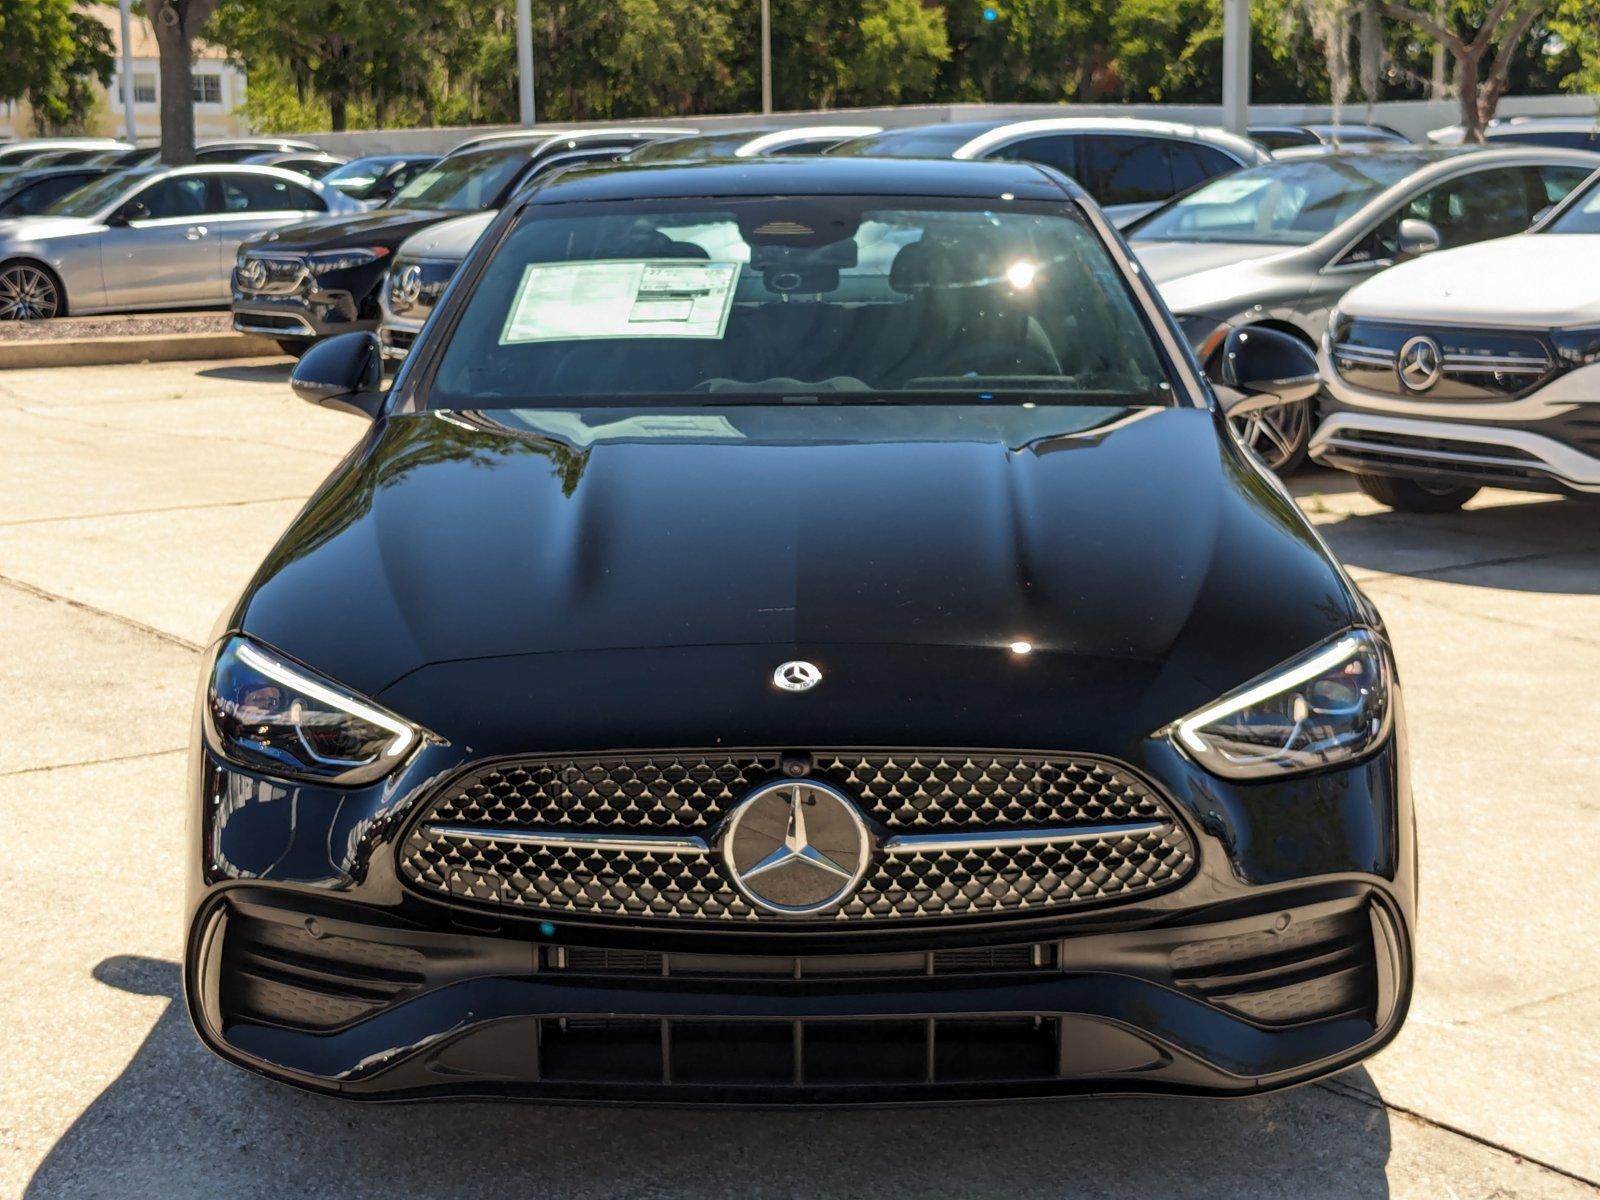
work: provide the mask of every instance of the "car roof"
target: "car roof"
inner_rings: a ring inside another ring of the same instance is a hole
[[[1259,159],[1265,151],[1248,139],[1216,127],[1142,118],[1109,116],[1105,117],[1054,117],[1000,122],[978,135],[954,152],[960,157],[975,156],[1014,137],[1045,133],[1086,133],[1101,132],[1150,135],[1202,142],[1230,150],[1248,160]]]
[[[1074,184],[1031,163],[1004,161],[967,162],[954,160],[822,156],[811,158],[759,158],[651,163],[620,162],[573,169],[562,173],[526,196],[527,203],[540,204],[611,200],[749,196],[868,195],[985,198],[1016,197],[1041,200],[1083,199],[1084,193]]]

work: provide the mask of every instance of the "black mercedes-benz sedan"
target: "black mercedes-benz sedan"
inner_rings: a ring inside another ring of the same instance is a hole
[[[216,631],[196,714],[185,985],[203,1042],[240,1067],[352,1098],[468,1097],[766,1104],[900,1103],[1108,1093],[1244,1094],[1347,1068],[1395,1036],[1412,991],[1415,849],[1400,698],[1384,627],[1280,486],[1230,435],[1223,413],[1304,399],[1317,382],[1307,352],[1273,331],[1235,331],[1211,383],[1107,220],[1066,177],[1032,164],[807,159],[581,169],[509,203],[475,246],[388,391],[374,335],[354,332],[311,349],[293,377],[303,397],[371,418],[366,434],[300,513]]]

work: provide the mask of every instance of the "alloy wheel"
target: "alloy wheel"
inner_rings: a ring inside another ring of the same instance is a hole
[[[1312,409],[1308,402],[1273,407],[1240,418],[1230,419],[1230,424],[1241,443],[1256,454],[1270,470],[1281,472],[1297,466],[1309,441]]]
[[[0,320],[26,320],[54,318],[60,309],[59,290],[51,277],[42,269],[25,264],[15,264],[0,271]]]

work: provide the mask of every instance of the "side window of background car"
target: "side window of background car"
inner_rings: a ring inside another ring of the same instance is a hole
[[[209,211],[207,179],[203,176],[178,176],[162,180],[146,188],[131,198],[123,208],[131,220],[154,220],[205,215]]]
[[[1079,180],[1101,205],[1152,203],[1166,199],[1174,193],[1173,174],[1168,152],[1169,140],[1123,135],[1087,135],[1081,139],[1080,157],[1083,164]]]
[[[268,177],[241,174],[224,176],[220,179],[224,210],[231,213],[246,212],[326,211],[325,203],[311,191],[288,181]]]
[[[1238,169],[1239,164],[1227,155],[1211,147],[1192,143],[1173,141],[1168,146],[1170,156],[1173,190],[1175,194],[1183,192],[1212,177]]]
[[[1404,203],[1344,257],[1344,263],[1373,263],[1392,260],[1397,253],[1400,223],[1407,219],[1419,219],[1433,225],[1441,235],[1441,248],[1447,249],[1521,232],[1529,226],[1542,203],[1534,203],[1523,168],[1501,168],[1473,172],[1450,179]]]
[[[1558,203],[1589,176],[1590,172],[1583,167],[1550,165],[1526,169],[1534,177],[1536,190],[1535,195],[1542,207]]]
[[[1053,168],[1074,179],[1079,179],[1078,154],[1078,144],[1081,139],[1075,136],[1058,134],[1025,138],[1001,147],[994,153],[993,157],[1017,161],[1035,162]]]

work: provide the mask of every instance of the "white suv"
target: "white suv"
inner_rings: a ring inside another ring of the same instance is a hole
[[[1387,270],[1344,294],[1322,345],[1325,416],[1310,445],[1313,460],[1358,474],[1363,491],[1391,507],[1420,513],[1456,510],[1483,485],[1600,497],[1600,177],[1597,172],[1530,232],[1430,255]]]

